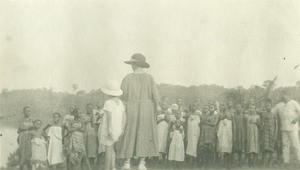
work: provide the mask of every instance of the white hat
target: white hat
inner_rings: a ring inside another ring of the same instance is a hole
[[[112,96],[120,96],[124,93],[123,92],[120,88],[120,86],[118,82],[113,80],[109,80],[111,81],[107,81],[104,86],[104,87],[101,88],[101,91],[106,94]]]

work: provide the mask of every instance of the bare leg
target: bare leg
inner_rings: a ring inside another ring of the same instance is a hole
[[[111,165],[112,153],[111,146],[106,146],[105,162],[105,170],[110,170]]]

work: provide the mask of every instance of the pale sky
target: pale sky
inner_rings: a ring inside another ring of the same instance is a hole
[[[296,81],[300,80],[300,67],[293,69],[296,65],[300,64],[300,1],[263,0],[223,1],[219,0],[197,1],[168,1],[164,0],[154,1],[81,1],[10,1],[0,0],[0,88],[14,89],[51,87],[56,91],[71,91],[71,84],[76,83],[84,90],[98,89],[107,77],[112,77],[120,82],[125,75],[131,72],[131,68],[122,62],[129,59],[133,53],[139,52],[144,54],[152,68],[146,71],[152,74],[157,83],[167,83],[185,86],[207,84],[217,84],[226,87],[235,87],[241,85],[247,88],[253,84],[261,85],[263,81],[278,76],[278,86],[294,86]]]

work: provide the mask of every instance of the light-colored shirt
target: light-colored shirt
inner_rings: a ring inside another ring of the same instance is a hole
[[[279,103],[271,110],[279,116],[281,125],[281,131],[298,131],[298,121],[294,124],[292,124],[292,121],[300,116],[300,108],[299,104],[295,101],[293,100],[291,100],[286,103],[282,102]]]

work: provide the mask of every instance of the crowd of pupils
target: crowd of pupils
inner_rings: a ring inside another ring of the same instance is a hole
[[[206,105],[200,108],[200,104],[199,100],[190,105],[189,110],[185,109],[182,105],[182,99],[177,99],[176,103],[169,106],[167,97],[166,96],[161,104],[162,111],[157,114],[158,131],[159,141],[159,162],[168,162],[175,167],[195,167],[199,166],[208,167],[223,167],[227,169],[234,167],[270,167],[281,166],[282,145],[281,134],[279,128],[280,122],[276,113],[272,109],[272,101],[267,99],[260,103],[259,107],[255,107],[255,102],[252,98],[247,104],[234,104],[230,101],[220,103],[216,102],[210,102]]]
[[[279,130],[278,116],[272,110],[272,101],[268,99],[263,102],[260,107],[256,107],[253,100],[250,100],[247,105],[235,104],[231,101],[223,102],[219,104],[218,102],[210,102],[206,105],[200,107],[199,99],[190,105],[189,109],[183,108],[182,99],[178,99],[175,104],[169,105],[167,97],[164,97],[160,105],[161,109],[157,114],[157,122],[159,146],[159,158],[148,158],[148,164],[163,165],[167,165],[174,168],[197,167],[212,167],[216,166],[228,168],[250,166],[248,167],[261,166],[266,167],[273,166],[281,160],[281,147],[282,147]],[[30,116],[30,107],[24,107],[23,111],[25,118],[21,120],[18,132],[19,134],[19,151],[22,156],[20,160],[23,169],[32,169],[45,168],[49,166],[50,169],[81,169],[84,161],[87,169],[93,169],[99,167],[99,163],[103,156],[99,156],[104,154],[105,150],[103,146],[97,142],[97,130],[101,117],[101,107],[96,114],[92,104],[86,104],[87,114],[80,114],[78,109],[72,108],[69,113],[62,118],[60,113],[53,113],[53,122],[42,129],[42,120],[32,120]],[[66,134],[65,127],[69,127]],[[94,120],[95,114],[99,117]]]

